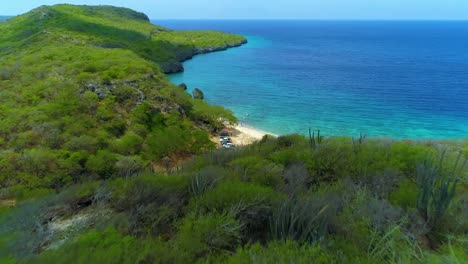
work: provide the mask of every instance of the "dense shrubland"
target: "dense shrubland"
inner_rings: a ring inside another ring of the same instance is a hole
[[[104,261],[166,263],[219,262],[234,263],[291,263],[344,263],[462,263],[467,257],[467,169],[463,162],[466,158],[457,147],[442,143],[421,143],[384,140],[366,140],[357,145],[349,138],[327,138],[314,146],[303,136],[292,135],[276,138],[266,137],[258,143],[233,150],[216,150],[198,156],[170,172],[113,173],[107,180],[92,180],[73,185],[56,194],[41,193],[36,199],[23,202],[3,218],[2,235],[5,239],[2,248],[12,260],[18,258],[26,261],[50,263],[68,259],[78,263]],[[50,227],[68,219],[77,223],[69,230],[57,230]],[[421,181],[422,174],[433,179]]]
[[[110,7],[82,7],[60,5],[52,7],[43,7],[0,24],[0,248],[0,263],[382,263],[463,263],[468,257],[468,173],[467,169],[468,141],[450,142],[419,142],[372,139],[328,138],[313,134],[308,138],[300,135],[265,137],[257,143],[237,149],[216,150],[208,135],[222,128],[225,122],[237,122],[231,112],[190,97],[183,88],[169,83],[158,66],[186,56],[191,50],[222,46],[240,41],[241,37],[215,32],[175,32],[149,24],[145,15],[129,10]]]

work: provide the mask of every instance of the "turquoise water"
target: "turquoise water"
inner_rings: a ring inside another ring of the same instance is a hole
[[[184,82],[192,89],[196,87],[203,91],[208,102],[225,106],[233,111],[241,122],[274,134],[307,133],[309,127],[321,130],[324,135],[342,135],[357,136],[361,133],[374,137],[417,138],[435,139],[444,138],[467,138],[468,132],[468,22],[361,22],[289,21],[156,21],[156,23],[175,29],[212,29],[247,35],[249,44],[226,51],[197,56],[193,59],[184,63],[185,72],[171,75],[170,80],[176,84]]]

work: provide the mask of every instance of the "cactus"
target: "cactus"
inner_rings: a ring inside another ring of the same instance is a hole
[[[312,148],[314,148],[318,145],[322,143],[323,139],[323,136],[320,136],[320,130],[317,130],[317,137],[315,137],[315,131],[310,128],[309,129],[309,143]]]
[[[362,145],[364,143],[367,136],[368,135],[363,135],[361,131],[360,134],[360,135],[357,141],[355,141],[354,137],[352,138],[353,144],[354,145]]]
[[[326,235],[327,225],[326,212],[329,206],[325,201],[315,201],[311,200],[305,201],[299,201],[295,199],[291,199],[283,202],[273,213],[269,221],[270,231],[270,238],[278,240],[289,240],[306,241],[310,243],[314,243],[319,241]]]
[[[418,210],[432,229],[436,228],[445,214],[451,202],[455,195],[458,179],[457,175],[461,172],[466,165],[467,161],[466,160],[459,166],[462,156],[460,152],[453,167],[449,169],[445,167],[445,161],[446,153],[444,150],[438,162],[433,159],[427,159],[422,163],[417,165],[416,170],[418,187],[417,206]]]

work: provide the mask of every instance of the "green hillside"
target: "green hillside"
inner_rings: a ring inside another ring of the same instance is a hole
[[[0,24],[0,136],[0,184],[5,187],[14,186],[42,187],[56,189],[84,178],[108,178],[118,169],[116,164],[128,162],[141,169],[160,164],[163,158],[171,160],[179,159],[214,147],[205,131],[214,131],[220,128],[220,119],[236,122],[231,113],[219,107],[212,107],[199,100],[195,100],[181,88],[169,83],[158,64],[171,64],[181,53],[190,53],[199,48],[212,47],[217,48],[239,41],[243,37],[208,31],[205,38],[202,32],[176,32],[152,25],[145,15],[131,10],[106,6],[91,7],[84,6],[59,5],[50,7],[44,6]]]
[[[235,123],[236,119],[230,111],[193,98],[181,87],[170,83],[164,73],[182,70],[180,62],[196,54],[224,49],[245,43],[244,37],[212,31],[174,31],[150,24],[146,15],[127,9],[108,6],[84,6],[59,5],[41,7],[0,24],[0,263],[324,263],[465,263],[468,258],[468,141],[452,142],[421,142],[339,137],[328,138],[315,131],[308,137],[289,135],[275,138],[267,136],[254,144],[233,149],[217,149],[208,136],[220,130],[226,122]]]

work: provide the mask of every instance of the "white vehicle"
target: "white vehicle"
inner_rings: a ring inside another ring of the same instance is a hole
[[[227,143],[223,144],[223,147],[226,148],[233,148],[236,146],[234,145],[230,142]]]

